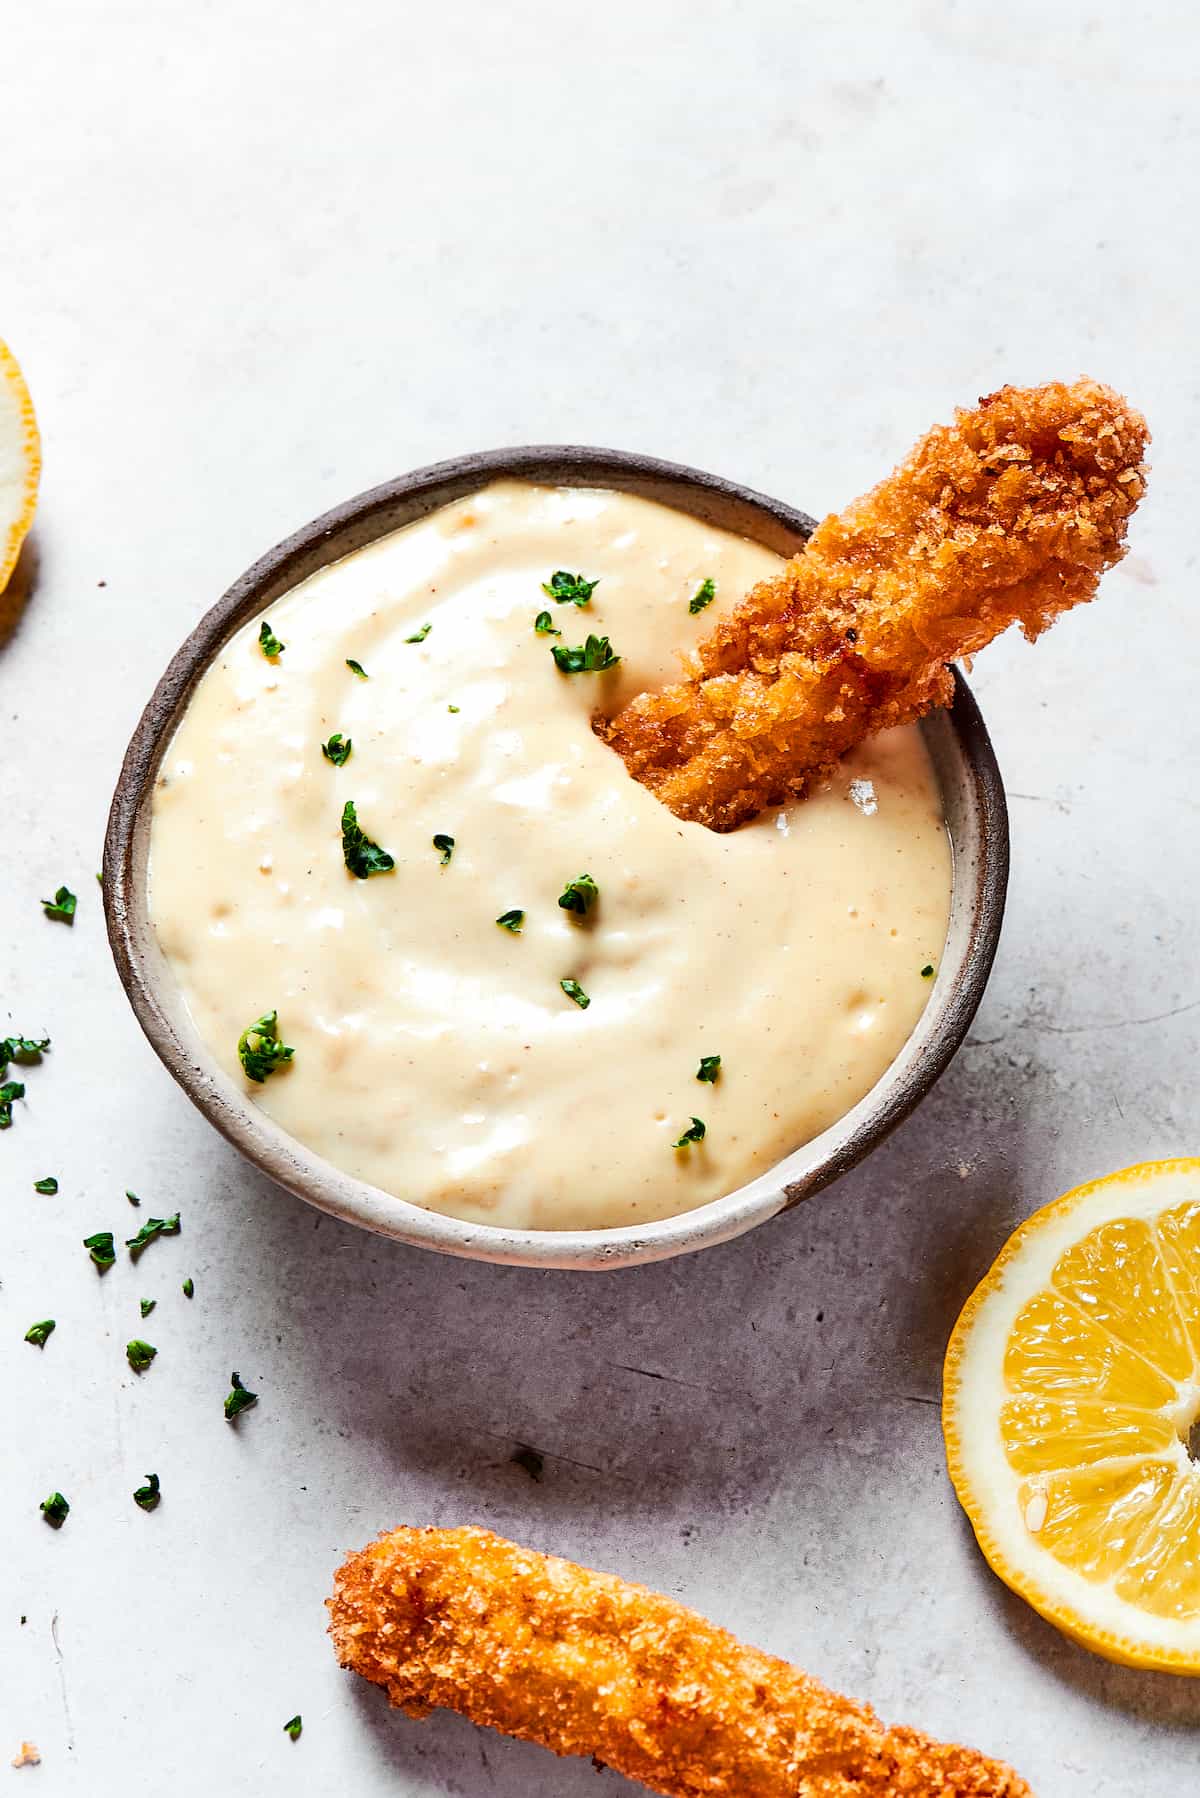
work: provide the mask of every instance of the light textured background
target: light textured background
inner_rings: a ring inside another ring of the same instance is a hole
[[[1197,1148],[1196,818],[1197,64],[1200,28],[1184,5],[803,3],[403,4],[266,0],[9,0],[4,19],[2,330],[26,365],[44,428],[47,469],[35,543],[3,617],[0,1025],[50,1031],[55,1047],[1,1149],[0,1752],[36,1740],[42,1768],[10,1774],[47,1798],[270,1793],[575,1798],[633,1788],[443,1717],[416,1726],[335,1669],[321,1606],[340,1553],[392,1522],[472,1520],[654,1583],[899,1718],[1009,1755],[1045,1798],[1164,1798],[1194,1786],[1200,1761],[1200,1687],[1109,1667],[1067,1644],[988,1575],[946,1483],[937,1414],[940,1355],[957,1308],[1014,1222],[1067,1185],[1129,1161]],[[929,422],[996,385],[1084,371],[1127,388],[1153,423],[1155,477],[1124,569],[1034,651],[1008,641],[981,659],[976,679],[1012,794],[1015,869],[1002,952],[974,1033],[935,1095],[868,1165],[807,1209],[704,1257],[606,1278],[490,1269],[406,1251],[323,1219],[251,1174],[190,1109],[142,1040],[109,965],[93,875],[118,759],[150,685],[197,616],[259,551],[333,502],[410,466],[473,447],[541,439],[632,446],[724,471],[821,513],[869,485]],[[184,1233],[98,1281],[79,1243],[94,1228],[132,1229],[127,1185],[149,1211],[182,1208]],[[146,1291],[158,1364],[139,1384],[121,1355]],[[64,878],[83,895],[74,932],[44,922],[36,900]],[[262,1395],[236,1434],[220,1417],[231,1366]],[[163,1476],[164,1505],[145,1517],[128,1496],[148,1468]],[[57,1536],[35,1509],[53,1484],[75,1507]],[[541,1485],[508,1462],[517,1441],[545,1454]],[[45,1314],[60,1326],[42,1355],[20,1339]],[[31,1180],[54,1171],[61,1195],[37,1198]],[[293,1747],[280,1725],[299,1708],[306,1733]]]

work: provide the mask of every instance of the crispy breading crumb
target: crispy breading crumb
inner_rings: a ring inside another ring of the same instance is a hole
[[[417,1718],[440,1706],[563,1755],[590,1756],[669,1798],[1031,1798],[1028,1786],[1013,1771],[969,1749],[941,1744],[911,1729],[885,1729],[868,1707],[838,1696],[788,1663],[749,1647],[668,1597],[469,1527],[457,1529],[396,1529],[350,1557],[336,1574],[330,1626],[339,1663],[386,1689],[390,1701]]]
[[[1013,622],[1032,640],[1062,612],[1093,597],[1101,574],[1123,555],[1127,521],[1145,490],[1146,422],[1117,393],[1091,380],[1026,389],[1004,387],[925,436],[895,472],[843,512],[824,519],[807,545],[778,575],[760,583],[699,645],[687,680],[638,697],[614,719],[593,721],[633,774],[678,815],[721,831],[731,829],[767,806],[801,795],[853,745],[879,729],[913,721],[952,697],[951,660],[968,658]]]
[[[13,1759],[11,1764],[15,1768],[26,1766],[39,1765],[41,1761],[40,1753],[35,1744],[28,1741],[22,1741],[18,1753]]]

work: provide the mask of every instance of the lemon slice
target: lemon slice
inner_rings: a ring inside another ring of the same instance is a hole
[[[992,1570],[1046,1618],[1090,1650],[1127,1665],[1200,1674],[1200,1158],[1142,1164],[1078,1188],[1035,1214],[1014,1234],[963,1310],[950,1340],[944,1370],[943,1424],[951,1479]]]
[[[6,587],[35,513],[41,465],[40,440],[32,402],[21,369],[4,342],[0,339],[0,593]]]

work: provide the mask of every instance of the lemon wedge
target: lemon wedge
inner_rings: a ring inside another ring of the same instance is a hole
[[[40,441],[33,405],[20,367],[4,342],[0,339],[0,592],[5,590],[36,509],[41,463]]]
[[[1051,1622],[1088,1649],[1128,1665],[1197,1675],[1200,1668],[1200,1158],[1137,1165],[1076,1189],[1040,1211],[1016,1231],[966,1305],[950,1339],[944,1370],[943,1425],[950,1476],[984,1554],[998,1576]]]

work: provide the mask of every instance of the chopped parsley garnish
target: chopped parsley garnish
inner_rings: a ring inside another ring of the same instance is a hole
[[[433,846],[440,852],[440,865],[445,866],[450,863],[455,846],[455,838],[443,833],[436,833],[432,839]]]
[[[241,1034],[238,1043],[238,1055],[247,1078],[256,1083],[262,1083],[280,1067],[293,1059],[295,1049],[280,1040],[277,1012],[273,1011],[260,1017]]]
[[[56,1322],[53,1318],[32,1324],[25,1334],[24,1341],[40,1348],[44,1346],[45,1342],[56,1327]]]
[[[930,963],[925,965],[921,971],[921,978],[932,978],[935,972],[934,964]]]
[[[543,610],[537,614],[533,627],[536,633],[559,636],[563,633],[553,626],[551,613],[547,610]]]
[[[595,588],[599,583],[599,579],[588,581],[580,574],[572,574],[563,570],[559,570],[551,575],[549,582],[542,584],[542,590],[557,603],[569,602],[579,607],[587,605]]]
[[[143,1319],[147,1317],[155,1308],[157,1300],[142,1298],[140,1301],[140,1314]]]
[[[364,680],[369,678],[365,670],[357,660],[350,658],[346,658],[345,665],[359,678]]]
[[[231,1390],[224,1401],[224,1414],[227,1421],[233,1422],[245,1410],[249,1409],[257,1403],[257,1394],[249,1391],[244,1385],[239,1374],[235,1371],[231,1375]]]
[[[194,1294],[194,1280],[189,1276],[182,1282],[182,1291],[184,1296],[189,1300],[193,1298]]]
[[[33,1065],[40,1061],[41,1057],[50,1047],[50,1038],[36,1040],[23,1037],[9,1037],[0,1040],[0,1075],[2,1075],[10,1061],[23,1065]]]
[[[693,615],[698,614],[711,604],[715,597],[715,581],[709,576],[701,584],[689,603],[689,612]]]
[[[34,1184],[34,1190],[41,1194],[53,1196],[58,1193],[59,1185],[57,1178],[51,1176],[36,1180]]]
[[[702,1055],[695,1078],[700,1082],[712,1084],[716,1082],[719,1076],[721,1067],[721,1055]]]
[[[537,1450],[520,1443],[510,1458],[510,1463],[520,1467],[534,1482],[540,1482],[544,1472],[544,1458]]]
[[[46,1522],[56,1529],[61,1528],[71,1508],[69,1503],[60,1492],[54,1491],[44,1500],[39,1507]]]
[[[284,1733],[288,1734],[292,1741],[299,1739],[303,1727],[301,1714],[297,1714],[286,1722],[283,1727]]]
[[[274,658],[283,653],[286,646],[273,634],[268,622],[264,619],[261,623],[258,642],[263,656],[269,659]]]
[[[560,987],[564,994],[582,1009],[587,1009],[591,1002],[589,996],[575,979],[571,978],[560,979]]]
[[[524,910],[517,908],[503,912],[495,921],[497,925],[513,934],[520,934],[525,916]]]
[[[89,1251],[91,1259],[101,1273],[107,1271],[116,1262],[113,1231],[100,1231],[82,1240],[84,1245]]]
[[[0,1084],[0,1129],[8,1129],[12,1123],[12,1102],[25,1096],[25,1087],[23,1083],[10,1081]]]
[[[157,1348],[142,1339],[131,1339],[126,1346],[127,1359],[132,1370],[140,1374],[148,1369],[157,1355]]]
[[[77,907],[77,896],[64,885],[60,885],[55,892],[54,900],[41,900],[46,918],[60,920],[72,925]]]
[[[364,833],[358,824],[355,803],[348,800],[344,806],[341,820],[343,853],[346,867],[356,878],[365,879],[371,875],[390,871],[395,867],[394,858]]]
[[[161,1496],[159,1475],[149,1472],[145,1477],[147,1483],[134,1490],[132,1495],[135,1503],[146,1512],[152,1511],[158,1506]]]
[[[147,1246],[160,1236],[180,1234],[180,1212],[176,1213],[165,1219],[150,1217],[133,1238],[126,1240],[126,1246],[130,1251],[132,1258],[136,1261]]]
[[[134,1193],[127,1189],[125,1195],[130,1204],[135,1207],[140,1207],[140,1198]]]
[[[447,704],[447,711],[452,714],[458,714],[461,708],[457,705],[453,704]]]
[[[672,1145],[677,1150],[686,1148],[693,1144],[697,1144],[703,1140],[706,1134],[706,1127],[703,1121],[693,1115],[690,1125]]]
[[[414,633],[403,640],[407,643],[414,644],[423,642],[430,632],[432,623],[426,622]]]
[[[599,889],[597,884],[589,874],[584,873],[567,883],[558,900],[558,904],[560,908],[579,917],[585,917],[599,898]]]
[[[322,746],[322,754],[330,763],[338,767],[344,766],[352,751],[352,739],[344,738],[342,732],[334,732]]]
[[[550,649],[556,665],[563,673],[590,672],[602,672],[616,666],[622,658],[612,651],[609,638],[589,634],[585,644],[580,646],[555,645]]]

